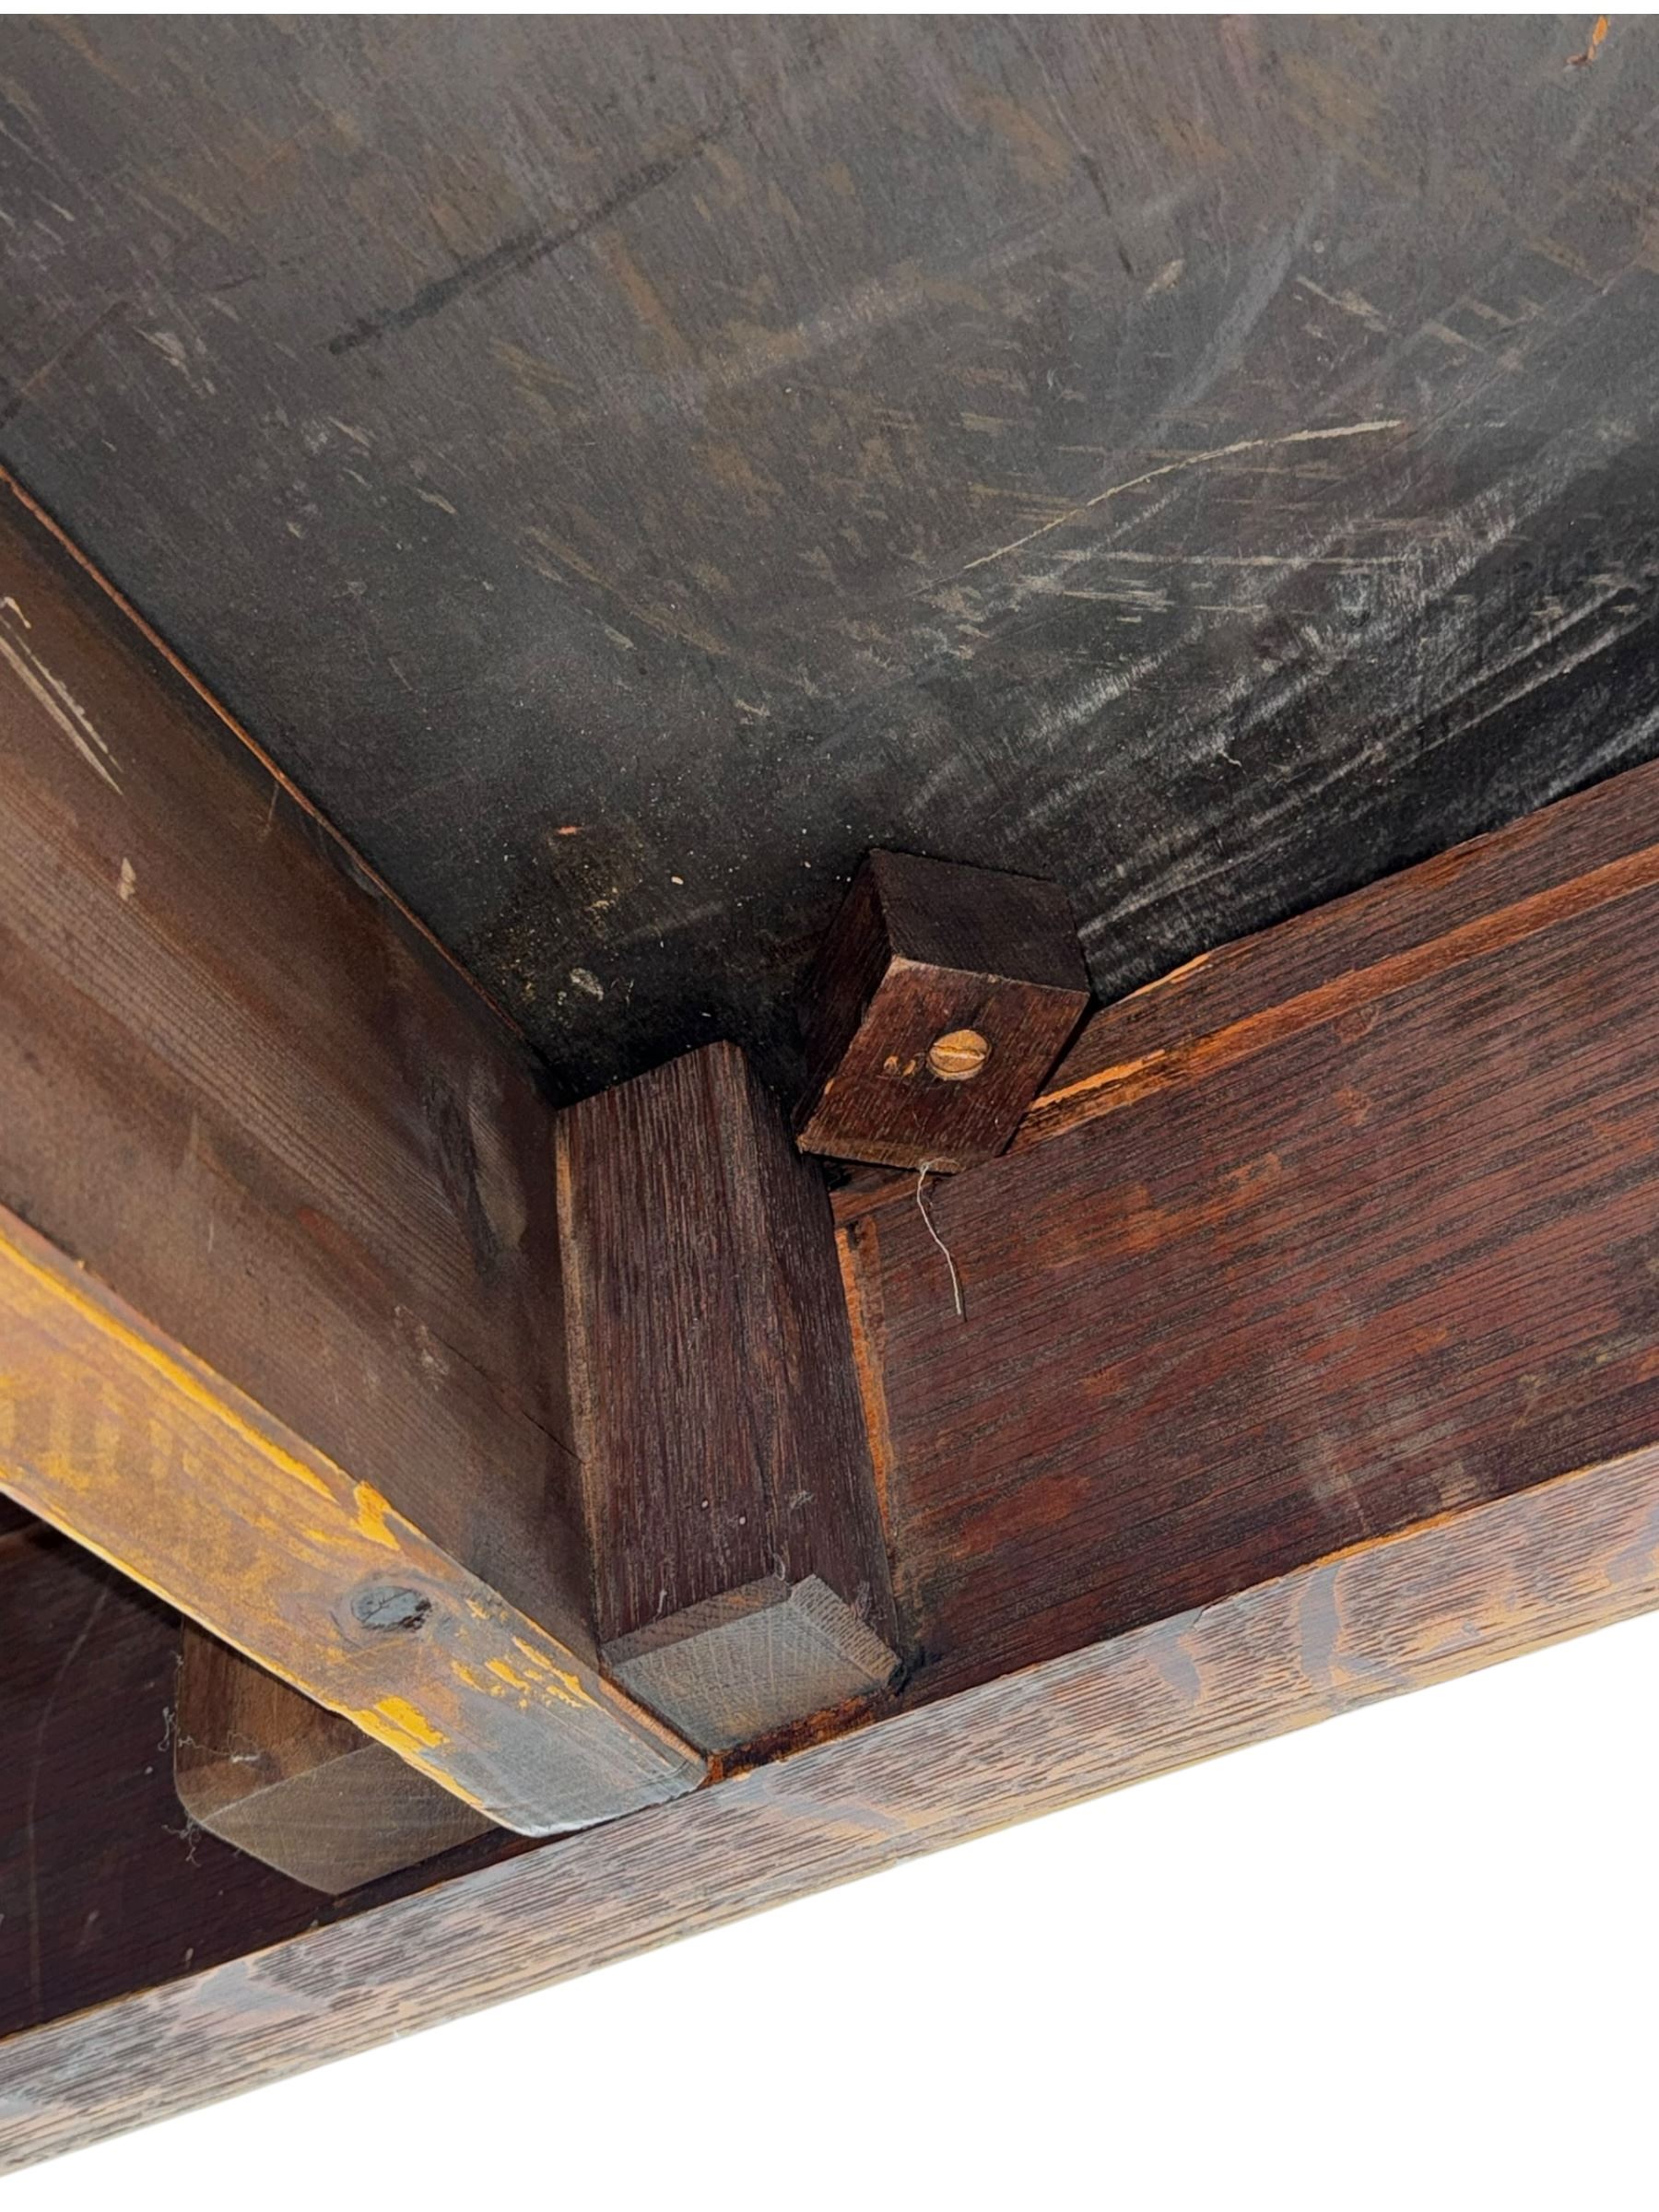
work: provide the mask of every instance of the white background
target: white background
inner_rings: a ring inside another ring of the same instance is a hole
[[[1653,1616],[934,1857],[37,2169],[0,2186],[0,2212],[181,2212],[207,2202],[233,2212],[627,2212],[648,2206],[949,2212],[963,2206],[1459,2207],[1651,2207],[1659,2202],[1654,1713],[1659,1705],[1659,1616]]]

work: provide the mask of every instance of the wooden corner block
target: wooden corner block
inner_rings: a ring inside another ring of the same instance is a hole
[[[606,1664],[629,1694],[663,1714],[704,1750],[724,1750],[760,1738],[807,1714],[879,1692],[894,1675],[895,1654],[872,1629],[817,1575],[792,1585],[778,1576],[762,1579],[618,1639],[604,1650]]]
[[[822,1172],[794,1151],[784,1116],[733,1045],[715,1044],[570,1109],[559,1117],[558,1153],[568,1355],[603,1663],[640,1700],[703,1750],[726,1749],[882,1687],[897,1668],[893,1600]]]
[[[994,1157],[1004,1149],[1089,1004],[1090,989],[1065,892],[1049,882],[893,853],[869,853],[809,973],[802,1003],[809,1082],[796,1119],[802,1150],[877,1164],[954,1171]]]
[[[174,1781],[182,1807],[197,1826],[311,1888],[337,1895],[486,1834],[491,1823],[339,1714],[327,1711],[195,1627],[185,1623],[173,1731]]]

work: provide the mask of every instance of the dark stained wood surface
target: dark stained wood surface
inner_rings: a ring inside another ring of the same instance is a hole
[[[794,1152],[781,1107],[758,1085],[736,1047],[713,1045],[561,1112],[556,1139],[571,1388],[596,1586],[595,1618],[607,1665],[641,1697],[706,1747],[730,1747],[881,1686],[894,1670],[892,1604],[822,1171]],[[837,1632],[822,1633],[827,1607],[846,1617]],[[789,1592],[812,1581],[804,1609]]]
[[[419,1870],[385,1880],[347,1900],[323,1898],[192,1824],[174,1791],[171,1757],[178,1726],[180,1621],[168,1608],[51,1529],[29,1523],[7,1500],[0,1501],[0,2035],[14,2034],[292,1936],[315,1924],[523,1844],[486,1838]]]
[[[726,1032],[762,1046],[781,1088],[791,1071],[794,988],[863,852],[886,845],[1065,882],[1102,998],[1653,753],[1659,726],[1659,359],[1653,343],[1659,24],[1622,16],[1585,67],[1586,13],[1516,17],[494,18],[10,18],[0,31],[0,458],[19,471],[534,1036],[570,1096]]]
[[[5,1657],[0,1682],[0,2031],[11,2033],[230,1954],[215,1937],[206,1900],[211,1898],[227,1924],[266,1942],[297,1932],[316,1919],[317,1900],[210,1837],[194,1845],[172,1789],[171,1745],[179,1651],[178,1619],[127,1581],[40,1524],[5,1538],[0,1556],[0,1609]]]
[[[1079,1121],[1244,1058],[1300,1030],[1331,1021],[1651,882],[1649,849],[1659,843],[1659,768],[1629,771],[1608,786],[1583,794],[1298,918],[1295,928],[1280,928],[1220,947],[1094,1015],[1053,1076],[1018,1134],[1020,1146],[1036,1143]]]
[[[418,1529],[441,1587],[477,1596],[472,1573],[550,1631],[529,1641],[599,1701],[572,1712],[582,1737],[602,1706],[564,1388],[550,1124],[527,1060],[508,1032],[64,545],[12,498],[0,496],[0,1198],[117,1291],[169,1342],[205,1360],[215,1418],[127,1368],[115,1403],[142,1422],[130,1467],[109,1433],[51,1466],[35,1449],[46,1432],[6,1438],[39,1509],[332,1707],[356,1710],[342,1678],[296,1638],[296,1624],[350,1598],[349,1577],[381,1565],[382,1506]],[[286,1430],[333,1468],[335,1519],[307,1534],[307,1501],[287,1478]],[[661,1735],[618,1698],[615,1783],[642,1767],[663,1783]],[[15,1392],[38,1354],[60,1364],[74,1347],[6,1302],[11,1325],[26,1332]],[[363,1724],[418,1763],[438,1747],[429,1712],[416,1735],[381,1715]],[[628,1805],[592,1771],[565,1801],[588,1818]],[[462,1690],[496,1726],[513,1708],[494,1683]],[[515,1791],[475,1774],[491,1808],[512,1823]],[[72,1344],[111,1349],[120,1333],[76,1324]],[[388,1689],[405,1718],[422,1707],[406,1681]],[[234,1409],[241,1390],[255,1402],[257,1437]],[[681,1747],[667,1747],[674,1774],[695,1776]],[[157,1482],[158,1511],[140,1502],[141,1472]],[[288,1541],[255,1540],[265,1513]],[[500,1622],[497,1665],[517,1666]],[[525,1706],[551,1706],[522,1681]]]
[[[242,1653],[350,1722],[495,1824],[536,1835],[588,1825],[695,1787],[705,1769],[698,1756],[579,1656],[440,1548],[369,1483],[354,1477],[151,1326],[96,1278],[0,1207],[0,1339],[6,1365],[0,1401],[0,1488]]]
[[[0,1199],[118,1291],[149,1320],[391,1502],[495,1588],[590,1657],[585,1557],[571,1503],[554,1194],[543,1104],[515,1041],[460,979],[437,959],[74,559],[14,500],[0,493]]]
[[[172,1744],[174,1782],[189,1820],[312,1889],[335,1895],[422,1862],[490,1831],[488,1821],[339,1714],[327,1711],[186,1621],[182,1632]]]
[[[965,1289],[966,1324],[954,1312],[939,1253],[904,1189],[847,1200],[850,1293],[904,1633],[921,1650],[914,1687],[975,1680],[1266,1579],[1331,1549],[1646,1443],[1659,1433],[1659,995],[1649,951],[1659,919],[1659,845],[1628,853],[1550,890],[1535,888],[1535,845],[1502,848],[1380,887],[1353,917],[1310,916],[1241,949],[1218,983],[1242,1006],[1270,999],[1250,1050],[1188,1050],[1179,1011],[1205,1000],[1205,971],[1096,1021],[1107,1032],[1168,1008],[1159,1079],[1120,1106],[1110,1084],[1090,1094],[1099,1110],[1004,1159],[934,1187],[929,1205]],[[1618,850],[1630,823],[1651,818],[1657,771],[1604,786],[1563,820],[1569,844]],[[1371,967],[1325,981],[1333,947],[1416,942]],[[1486,918],[1463,896],[1477,879]]]
[[[994,1157],[1005,1147],[1088,1005],[1089,988],[1065,895],[1058,887],[995,871],[968,869],[908,854],[877,853],[868,856],[809,971],[801,997],[808,1077],[796,1119],[802,1149],[850,1160],[954,1171]]]
[[[946,1700],[667,1806],[544,1848],[265,1951],[0,2044],[0,2170],[371,2045],[394,2019],[405,2032],[986,1830],[1486,1665],[1659,1606],[1659,1452],[1650,1450],[1351,1550],[1280,1580]]]

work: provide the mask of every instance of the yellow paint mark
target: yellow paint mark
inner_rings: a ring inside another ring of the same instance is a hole
[[[556,1681],[562,1685],[571,1702],[598,1710],[597,1702],[583,1687],[579,1677],[572,1671],[554,1667],[550,1670]]]
[[[524,1677],[506,1662],[498,1658],[492,1658],[486,1663],[488,1672],[515,1689],[525,1690],[530,1687]]]
[[[242,1442],[283,1472],[332,1502],[338,1502],[338,1491],[321,1475],[234,1410],[192,1371],[76,1284],[65,1272],[41,1263],[0,1233],[0,1245],[18,1270],[32,1278],[54,1299],[60,1299],[94,1329],[133,1355],[197,1408],[221,1423]]]
[[[357,1511],[355,1524],[359,1534],[372,1541],[394,1551],[402,1549],[399,1539],[387,1525],[387,1517],[394,1509],[380,1492],[367,1482],[359,1481],[353,1486],[353,1497]]]
[[[389,1695],[378,1700],[373,1710],[387,1723],[422,1747],[431,1748],[443,1746],[448,1739],[437,1729],[407,1700],[395,1695]]]
[[[1593,62],[1606,39],[1610,26],[1610,18],[1604,14],[1595,18],[1585,50],[1569,58],[1569,66],[1583,66]]]

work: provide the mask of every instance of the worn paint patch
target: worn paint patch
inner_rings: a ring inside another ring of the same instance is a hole
[[[448,1738],[407,1700],[397,1695],[388,1695],[378,1700],[373,1710],[386,1722],[422,1747],[434,1748],[443,1746]]]
[[[371,1540],[395,1551],[402,1548],[400,1540],[387,1524],[393,1510],[388,1500],[369,1483],[360,1481],[353,1486],[357,1530]]]

